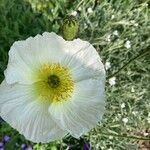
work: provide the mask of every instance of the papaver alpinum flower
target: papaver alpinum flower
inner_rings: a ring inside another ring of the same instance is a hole
[[[43,142],[43,143],[55,140],[60,139],[69,133],[73,136],[77,138],[91,129],[101,120],[105,107],[104,93],[105,81],[105,70],[100,58],[94,47],[88,42],[78,39],[71,41],[66,41],[61,37],[53,33],[44,32],[43,35],[38,35],[34,37],[31,37],[23,41],[18,41],[13,44],[9,52],[9,59],[7,68],[4,73],[6,77],[0,86],[0,116],[14,128],[16,129],[28,139],[34,142]]]

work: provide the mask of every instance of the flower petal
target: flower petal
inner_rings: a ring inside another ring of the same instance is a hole
[[[61,130],[53,120],[51,116],[48,111],[48,105],[44,102],[37,99],[32,95],[32,91],[29,86],[25,85],[13,84],[15,85],[8,85],[5,80],[0,86],[0,116],[6,121],[14,128],[16,129],[28,139],[34,142],[41,142],[45,143],[51,141],[62,138],[67,132]]]
[[[38,35],[33,38],[34,37],[31,37],[26,40],[22,41],[18,41],[13,44],[9,52],[9,59],[7,68],[5,72],[6,81],[10,84],[18,82],[20,83],[27,84],[31,84],[35,82],[36,82],[32,76],[34,71],[38,69],[42,65],[48,63],[59,63],[69,67],[71,70],[75,80],[78,82],[84,79],[88,79],[93,76],[98,76],[104,69],[103,65],[98,54],[93,46],[88,42],[78,39],[76,39],[72,41],[66,41],[61,37],[55,34],[56,33],[50,33],[46,32],[42,34],[44,35]],[[89,69],[86,68],[88,67]]]
[[[99,56],[99,55],[96,50],[89,42],[81,40],[82,39],[76,39],[72,41],[67,41],[65,45],[64,51],[66,52],[66,55],[62,55],[64,56],[61,63],[68,66],[71,70],[74,80],[77,82],[84,80],[90,79],[92,76],[92,78],[100,76],[104,76],[105,74],[104,65],[103,65]]]
[[[37,69],[39,69],[39,66],[44,63],[55,63],[57,60],[57,64],[63,53],[62,48],[65,41],[59,36],[54,33],[44,33],[42,37],[42,35],[38,35],[33,38],[34,37],[31,37],[23,41],[18,41],[13,44],[9,52],[9,60],[7,68],[5,72],[6,81],[10,84],[18,82],[21,83],[26,84],[30,84],[34,82],[35,82],[33,77],[32,79],[33,70],[34,71]]]
[[[72,135],[77,138],[81,136],[83,134],[87,132],[92,128],[96,126],[96,125],[101,119],[104,113],[105,107],[105,102],[104,85],[105,80],[103,77],[103,80],[99,79],[95,79],[85,80],[76,84],[76,89],[75,89],[73,97],[69,100],[67,100],[61,103],[52,103],[49,108],[49,111],[56,121],[59,122],[59,126],[63,129],[68,131]]]

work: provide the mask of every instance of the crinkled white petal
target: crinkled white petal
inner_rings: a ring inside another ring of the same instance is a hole
[[[71,135],[77,138],[81,136],[83,134],[87,132],[92,128],[96,126],[96,125],[101,119],[104,113],[105,107],[105,98],[104,89],[105,79],[103,76],[102,78],[85,80],[76,84],[76,88],[74,92],[73,97],[68,101],[66,100],[65,102],[59,103],[58,104],[52,103],[49,108],[49,111],[54,119],[59,123],[58,125],[63,129],[68,131]]]
[[[16,84],[12,85],[8,85],[4,80],[3,82],[0,86],[0,116],[14,128],[16,129],[28,139],[34,142],[42,142],[44,143],[52,141],[61,138],[67,133],[58,127],[58,126],[53,120],[49,112],[48,111],[48,105],[45,103],[36,99],[32,96],[32,90],[29,86],[25,85],[20,85]]]
[[[65,45],[64,50],[66,54],[67,55],[63,55],[64,57],[61,63],[65,65],[70,68],[74,79],[77,82],[84,80],[91,79],[89,78],[94,78],[100,76],[105,76],[104,65],[103,65],[99,56],[99,55],[95,49],[89,42],[81,40],[82,39],[76,39],[72,41],[67,41]]]
[[[33,38],[34,37],[31,37],[26,40],[22,41],[18,41],[14,43],[9,52],[9,60],[7,68],[5,71],[5,75],[7,83],[11,84],[17,82],[25,84],[31,84],[34,82],[36,82],[32,76],[34,71],[37,69],[39,69],[40,65],[48,63],[59,63],[64,65],[71,69],[74,80],[78,82],[84,79],[88,79],[94,76],[99,76],[100,73],[102,73],[104,68],[100,58],[94,47],[88,42],[78,39],[76,39],[72,41],[66,41],[61,37],[55,34],[56,33],[50,33],[46,32],[42,34],[44,35],[38,35]]]
[[[27,84],[32,84],[34,81],[35,83],[34,78],[32,78],[33,71],[40,68],[38,67],[44,63],[58,63],[60,60],[63,54],[62,52],[63,45],[65,42],[62,38],[54,33],[44,33],[42,37],[42,35],[38,35],[33,38],[34,37],[31,37],[23,41],[18,41],[13,44],[9,52],[9,60],[7,68],[5,72],[6,81],[10,84],[18,82],[20,83]]]

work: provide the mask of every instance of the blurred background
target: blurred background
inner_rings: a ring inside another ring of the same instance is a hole
[[[106,95],[107,102],[106,111],[104,116],[102,122],[98,124],[96,128],[89,132],[89,134],[77,140],[69,136],[60,141],[56,141],[48,144],[38,144],[28,141],[20,134],[1,119],[0,122],[0,150],[33,150],[83,150],[146,150],[150,150],[150,140],[145,141],[140,139],[132,138],[133,136],[150,137],[150,35],[150,13],[149,0],[68,0],[59,0],[55,1],[49,0],[0,0],[0,82],[5,78],[3,73],[7,65],[8,57],[8,52],[14,41],[23,40],[30,36],[34,36],[37,34],[41,34],[45,31],[54,32],[61,35],[60,27],[62,23],[62,19],[68,14],[76,16],[80,23],[80,30],[78,36],[80,38],[88,41],[96,48],[100,55],[107,71],[107,78],[106,87],[107,97]],[[129,135],[131,138],[127,138]]]

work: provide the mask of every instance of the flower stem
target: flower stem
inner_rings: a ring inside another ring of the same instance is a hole
[[[146,140],[150,141],[150,137],[145,137],[135,136],[121,135],[114,134],[110,133],[107,133],[101,132],[102,135],[111,136],[124,138],[138,140],[143,140],[148,141]]]
[[[109,79],[115,76],[121,71],[129,65],[135,60],[145,55],[150,51],[150,47],[147,47],[146,49],[133,58],[131,59],[125,64],[117,71],[111,75],[106,78]]]

